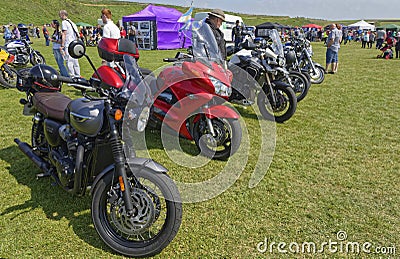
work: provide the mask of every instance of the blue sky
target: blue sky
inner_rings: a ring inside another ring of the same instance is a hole
[[[350,19],[354,20],[363,19],[386,18],[395,18],[400,19],[400,0],[386,0],[382,1],[376,0],[217,0],[193,0],[193,6],[209,9],[218,8],[228,11],[243,13],[285,16],[295,17],[298,16],[312,18],[317,18],[329,20],[335,20]],[[189,6],[192,0],[154,0],[150,1],[146,0],[129,0],[135,2],[159,4],[166,4],[182,6]]]

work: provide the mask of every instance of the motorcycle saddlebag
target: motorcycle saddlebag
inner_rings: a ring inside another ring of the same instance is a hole
[[[109,62],[116,61],[116,62],[123,61],[123,55],[126,54],[133,56],[137,61],[139,58],[139,53],[136,44],[132,41],[128,39],[120,38],[121,39],[102,38],[99,43],[97,47],[99,56],[103,59]]]

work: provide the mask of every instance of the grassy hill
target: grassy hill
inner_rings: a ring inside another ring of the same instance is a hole
[[[130,2],[103,0],[66,0],[62,1],[58,0],[33,0],[29,1],[23,0],[15,0],[13,1],[8,1],[6,5],[0,5],[0,24],[20,23],[40,25],[45,23],[49,23],[52,19],[58,19],[58,11],[64,9],[68,11],[72,20],[76,22],[86,22],[92,24],[96,24],[99,17],[100,11],[103,7],[111,8],[113,14],[114,20],[119,20],[123,16],[137,12],[143,9],[148,4]],[[228,13],[241,16],[246,24],[251,25],[255,25],[269,21],[294,26],[301,26],[308,23],[315,23],[321,25],[327,25],[331,21],[324,20],[301,17],[277,16],[242,14],[239,9],[237,13],[226,12]],[[377,25],[388,23],[393,23],[393,20],[389,21],[381,20],[371,20]],[[182,12],[186,11],[188,7],[183,7],[171,6]],[[345,20],[343,21],[337,21],[347,25],[355,21]],[[207,11],[209,10],[196,8],[195,11]]]
[[[142,10],[147,4],[117,1],[106,1],[100,0],[96,1],[82,0],[78,1],[74,0],[67,0],[63,1],[55,0],[34,0],[30,1],[22,0],[15,0],[13,1],[8,1],[6,5],[0,6],[0,24],[17,23],[36,24],[38,25],[48,23],[53,19],[58,19],[58,11],[64,9],[68,11],[72,20],[76,22],[86,22],[92,24],[96,24],[100,13],[101,8],[106,7],[112,9],[114,20],[118,20],[123,16]],[[257,15],[239,14],[244,20],[247,25],[256,25],[263,22],[271,21],[294,26],[300,26],[309,23],[315,23],[325,25],[330,21],[322,20],[310,19],[302,17],[291,18],[287,16],[267,16]],[[187,10],[187,7],[174,7],[182,12]],[[196,9],[196,11],[209,11],[204,9]]]

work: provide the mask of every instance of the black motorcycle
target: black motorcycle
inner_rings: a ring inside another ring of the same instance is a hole
[[[16,67],[24,67],[28,65],[29,63],[32,65],[41,64],[45,64],[45,59],[43,55],[38,51],[33,49],[31,45],[32,44],[31,42],[24,39],[25,40],[14,40],[7,43],[4,46],[7,51],[15,57],[13,62],[10,64]]]
[[[297,66],[293,68],[301,71],[305,71],[309,73],[311,84],[320,84],[324,81],[325,75],[325,70],[323,66],[316,62],[312,60],[313,53],[311,43],[307,39],[299,38],[295,38],[291,40],[291,46],[292,46],[297,59],[296,61],[291,62],[291,64]]]
[[[135,60],[131,55],[119,55],[124,62],[126,78],[125,84],[118,89],[111,87],[106,88],[100,79],[69,78],[60,76],[54,68],[43,64],[36,65],[30,69],[21,70],[18,80],[17,88],[26,93],[26,98],[20,101],[24,106],[24,114],[32,117],[31,146],[27,143],[14,139],[20,149],[42,172],[37,177],[51,176],[59,186],[73,195],[84,196],[89,188],[92,196],[91,215],[94,226],[101,239],[113,250],[126,256],[141,257],[151,256],[160,253],[174,238],[181,224],[182,206],[178,190],[174,182],[168,177],[166,168],[152,160],[136,157],[132,146],[122,140],[122,134],[128,124],[128,132],[144,130],[149,116],[149,109],[153,100],[149,87],[143,81]],[[82,91],[83,98],[73,100],[59,92],[63,81]],[[75,58],[86,57],[94,69],[93,64],[85,53],[85,46],[80,41],[74,41],[69,48],[69,54]]]
[[[277,122],[282,123],[290,119],[295,112],[297,105],[297,100],[296,95],[291,85],[287,82],[291,82],[288,72],[285,67],[283,53],[279,54],[275,53],[279,50],[274,50],[273,46],[269,45],[258,46],[249,41],[242,45],[243,49],[232,56],[229,62],[229,68],[233,74],[233,89],[229,101],[239,103],[246,105],[254,103],[257,96],[257,105],[261,113],[265,119],[274,120]],[[245,70],[252,79],[251,80],[240,71]]]

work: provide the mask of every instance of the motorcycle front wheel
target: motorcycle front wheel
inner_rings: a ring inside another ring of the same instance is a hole
[[[130,173],[129,180],[131,184],[131,197],[134,208],[134,212],[132,216],[127,215],[124,203],[122,196],[121,187],[117,178],[111,172],[107,175],[94,187],[91,211],[92,219],[96,230],[101,238],[112,250],[129,257],[148,257],[153,256],[161,252],[173,239],[177,233],[181,223],[182,217],[182,205],[179,192],[174,182],[165,174],[156,172],[146,168],[142,168],[133,174]]]
[[[311,67],[310,67],[308,72],[310,76],[311,83],[314,84],[321,84],[324,80],[325,75],[325,71],[322,67],[318,66],[315,66],[315,72],[313,71]]]
[[[267,86],[263,88],[264,92],[260,92],[257,98],[257,104],[260,111],[264,118],[268,120],[274,120],[279,123],[282,123],[290,119],[296,111],[297,103],[296,95],[290,85],[279,81],[273,81],[272,84],[272,93],[268,90]],[[274,95],[274,99],[272,95]]]
[[[34,52],[31,54],[30,61],[33,66],[39,64],[45,64],[45,59],[43,55],[37,52]]]
[[[10,67],[9,67],[6,69],[5,70],[2,66],[1,70],[0,81],[0,85],[1,85],[6,88],[14,88],[16,87],[17,79],[17,72],[14,68]]]
[[[305,75],[299,72],[295,71],[290,71],[288,76],[289,76],[291,83],[292,88],[295,93],[298,102],[304,99],[308,92],[310,87],[310,82]],[[285,80],[283,80],[285,83],[289,83]]]
[[[240,145],[242,137],[242,131],[240,123],[237,119],[225,119],[215,118],[211,119],[211,123],[214,130],[215,136],[212,135],[210,131],[206,120],[203,118],[195,123],[193,137],[196,144],[199,149],[201,154],[205,156],[213,159],[222,160],[226,160],[237,151]]]

